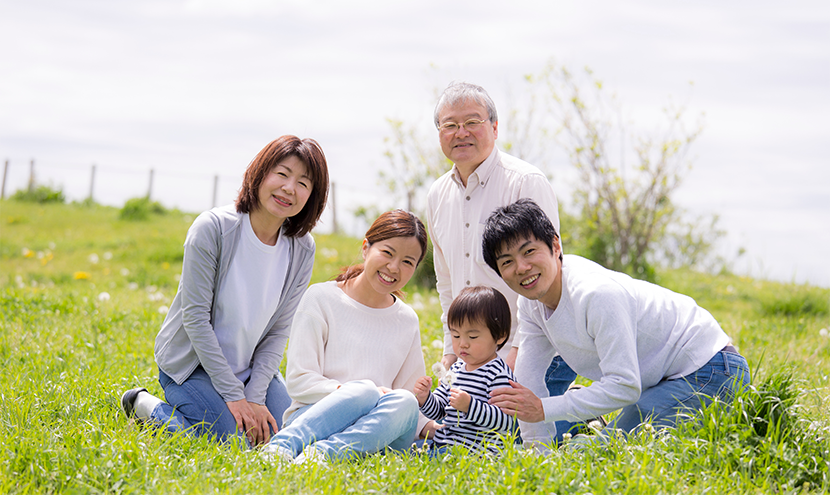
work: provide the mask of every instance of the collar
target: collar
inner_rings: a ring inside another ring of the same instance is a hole
[[[500,160],[498,148],[495,145],[491,153],[473,172],[468,179],[468,186],[474,181],[478,183],[480,187],[485,187],[489,179],[493,172],[496,163]],[[460,173],[458,170],[457,165],[454,164],[452,170],[452,178],[460,187],[464,187],[460,177]]]

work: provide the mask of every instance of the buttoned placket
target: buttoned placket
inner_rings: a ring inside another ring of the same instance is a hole
[[[480,189],[484,188],[485,182],[480,180],[478,174],[475,172],[468,177],[467,186],[464,191],[464,196],[462,208],[462,218],[464,225],[463,241],[464,257],[465,280],[464,284],[466,288],[470,286],[474,271],[476,240],[478,225],[478,218],[477,213],[480,208],[476,204],[476,195],[481,195]]]

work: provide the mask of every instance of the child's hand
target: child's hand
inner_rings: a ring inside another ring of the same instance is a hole
[[[436,422],[430,419],[423,428],[419,436],[423,439],[433,439],[437,430],[443,427],[443,425]]]
[[[449,404],[454,408],[465,413],[469,412],[469,408],[471,401],[471,396],[466,392],[460,389],[456,388],[450,388],[450,397]]]
[[[419,406],[423,406],[427,399],[429,395],[431,389],[432,383],[432,378],[428,376],[422,376],[416,380],[413,392],[417,399],[418,400]]]

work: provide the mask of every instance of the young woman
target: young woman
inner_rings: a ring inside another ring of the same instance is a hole
[[[367,231],[362,246],[363,265],[348,267],[333,281],[313,285],[308,289],[296,313],[288,346],[286,378],[288,390],[293,402],[285,414],[285,427],[273,437],[263,452],[282,461],[299,463],[309,459],[317,461],[356,457],[386,449],[407,450],[428,421],[418,415],[418,403],[411,391],[417,379],[425,374],[418,319],[414,311],[402,302],[400,289],[409,281],[426,250],[427,236],[422,222],[410,212],[396,210],[382,214]]]
[[[316,141],[283,135],[266,146],[248,166],[236,204],[210,210],[199,215],[189,230],[184,245],[183,269],[179,288],[155,342],[155,358],[159,368],[159,377],[167,402],[161,401],[140,387],[123,393],[121,403],[127,416],[162,424],[173,432],[197,426],[195,431],[225,439],[243,430],[251,444],[264,444],[281,425],[281,417],[290,400],[278,370],[295,311],[311,277],[315,247],[311,232],[325,207],[328,189],[328,174],[325,156]]]

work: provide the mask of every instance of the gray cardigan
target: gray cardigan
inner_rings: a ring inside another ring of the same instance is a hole
[[[213,386],[226,402],[244,399],[259,404],[264,404],[267,388],[278,370],[287,341],[295,310],[310,281],[315,251],[314,240],[310,234],[297,238],[289,238],[289,265],[279,304],[254,350],[251,375],[246,386],[233,373],[219,345],[213,327],[216,299],[240,239],[243,214],[237,213],[232,204],[207,211],[199,215],[188,231],[184,246],[183,270],[177,293],[155,342],[155,359],[160,369],[177,383],[182,384],[200,364],[211,378]]]

